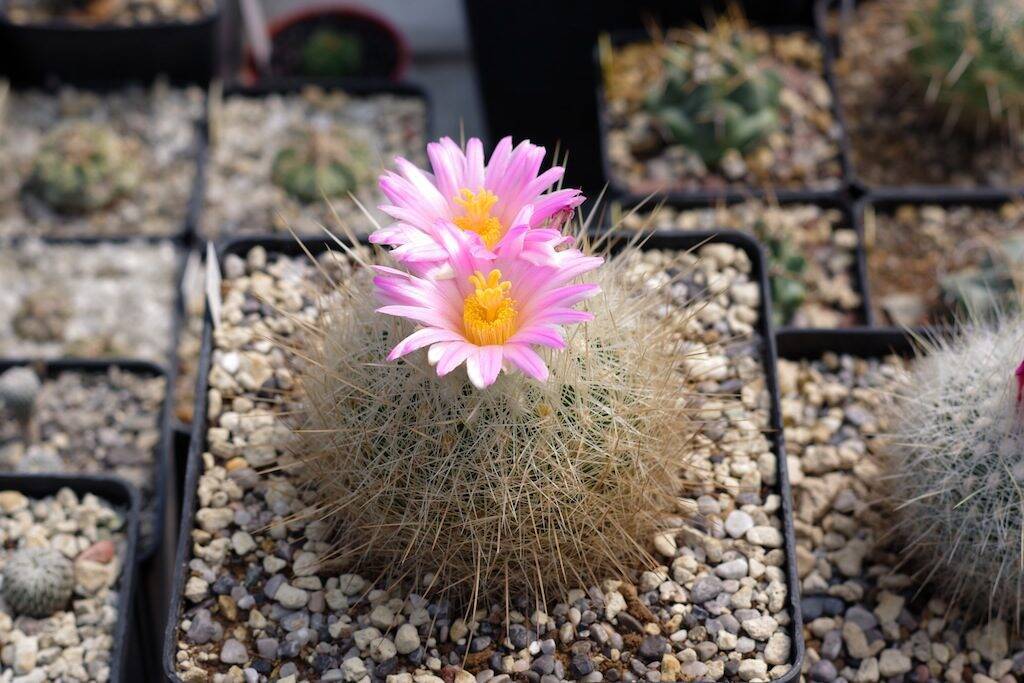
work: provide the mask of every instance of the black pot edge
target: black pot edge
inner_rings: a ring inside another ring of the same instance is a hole
[[[822,72],[832,97],[832,111],[833,117],[840,130],[838,145],[842,176],[837,187],[833,189],[800,189],[745,187],[716,190],[683,191],[673,190],[654,193],[679,206],[712,204],[718,201],[730,202],[753,198],[760,199],[771,197],[781,202],[800,202],[813,203],[837,199],[846,195],[850,189],[852,168],[849,141],[834,80],[829,47],[820,31],[814,26],[760,26],[771,33],[805,32],[822,47],[823,57]],[[612,173],[606,143],[609,130],[606,112],[606,102],[603,73],[600,62],[599,45],[595,45],[593,52],[593,61],[596,74],[597,122],[602,172],[611,198],[629,202],[635,202],[644,197],[620,183]],[[641,31],[617,31],[609,33],[613,45],[618,46],[645,39],[649,35]]]
[[[237,96],[259,98],[274,94],[292,94],[301,92],[306,87],[318,87],[328,91],[340,90],[358,96],[368,96],[378,94],[390,94],[420,99],[424,103],[425,115],[424,133],[427,141],[431,140],[434,122],[433,105],[429,91],[412,81],[392,81],[384,79],[340,78],[266,78],[253,85],[229,84],[223,89],[223,98]],[[217,244],[231,241],[236,235],[223,235],[212,237],[205,235],[201,228],[201,217],[205,202],[210,149],[209,118],[209,99],[206,109],[198,124],[200,132],[200,151],[198,157],[198,177],[190,204],[190,233],[197,244],[201,245],[209,240]]]
[[[32,498],[56,494],[61,488],[68,487],[80,495],[92,493],[112,504],[125,508],[126,531],[127,541],[123,560],[119,587],[118,616],[112,649],[110,682],[117,683],[123,680],[123,671],[133,612],[138,563],[137,553],[138,549],[139,515],[140,502],[138,491],[121,478],[105,475],[96,475],[0,474],[0,489],[17,490]]]
[[[854,164],[851,150],[849,129],[846,125],[839,89],[833,86],[833,94],[835,98],[837,113],[842,124],[846,141],[847,177],[850,188],[859,194],[898,199],[911,199],[921,197],[932,197],[937,201],[948,198],[966,202],[1007,197],[1024,193],[1024,188],[983,186],[966,187],[941,185],[919,185],[891,186],[873,185],[860,177]],[[830,74],[834,75],[833,65],[841,52],[842,36],[837,36],[834,40],[830,40],[826,29],[827,17],[833,6],[841,3],[851,10],[857,0],[814,0],[814,15],[818,33],[827,50],[827,56],[830,66]]]
[[[59,358],[55,359],[17,358],[0,358],[0,372],[14,366],[28,366],[38,369],[46,377],[52,377],[63,371],[78,371],[93,374],[105,373],[114,367],[136,374],[153,377],[163,377],[168,391],[172,386],[171,375],[168,368],[149,361],[123,358],[99,359]],[[169,422],[171,406],[170,393],[165,396],[158,416],[160,437],[155,455],[153,529],[152,537],[147,545],[143,548],[141,536],[138,540],[136,558],[141,563],[151,558],[160,547],[164,526],[164,515],[167,504],[166,487],[171,478],[170,461],[173,438]],[[84,478],[89,479],[100,475],[63,473],[37,475],[43,478],[67,479]],[[0,477],[16,478],[35,475],[11,473],[2,473]]]
[[[867,266],[869,247],[865,238],[865,216],[868,209],[875,209],[887,213],[901,205],[907,204],[920,206],[932,204],[946,207],[953,206],[972,206],[983,208],[996,209],[1003,204],[1021,198],[1021,194],[1006,192],[992,191],[985,194],[977,193],[972,196],[953,193],[947,194],[935,188],[929,188],[933,191],[921,193],[906,192],[870,193],[857,200],[853,206],[853,216],[862,247],[863,285],[865,300],[869,305],[867,323],[872,327],[880,327],[872,306],[870,308],[871,294],[871,284]]]
[[[860,320],[859,324],[849,327],[836,329],[853,329],[871,325],[871,306],[868,288],[866,249],[862,222],[858,219],[859,203],[853,204],[846,198],[835,196],[812,202],[797,200],[776,200],[780,206],[799,204],[809,204],[828,209],[840,210],[845,220],[842,226],[855,231],[857,238],[857,245],[855,249],[855,263],[852,274],[855,286],[862,299],[858,313]],[[702,206],[680,205],[668,200],[662,202],[651,199],[633,200],[611,200],[620,203],[623,211],[629,211],[641,204],[643,211],[652,211],[662,205],[678,210],[694,210],[713,208],[719,204],[732,205],[755,199],[751,197],[742,197]],[[602,223],[603,229],[610,229],[611,216],[609,211],[605,211]],[[778,330],[818,329],[784,325],[778,326]],[[753,236],[749,237],[760,244]],[[655,231],[655,235],[664,231]],[[768,256],[766,252],[765,257],[767,263]]]
[[[882,357],[893,354],[906,357],[913,357],[916,353],[918,346],[917,338],[927,339],[933,332],[925,328],[914,330],[896,327],[877,327],[830,330],[781,330],[776,335],[776,341],[779,358],[789,360],[811,360],[820,358],[824,353],[835,353],[864,358]]]
[[[795,558],[795,540],[792,499],[785,454],[776,367],[775,336],[772,332],[770,297],[765,296],[768,287],[764,253],[759,243],[745,234],[734,231],[716,232],[662,232],[651,236],[644,248],[689,250],[708,242],[725,242],[740,247],[750,258],[754,269],[753,276],[761,287],[758,332],[762,339],[761,350],[767,389],[771,400],[769,433],[777,463],[777,492],[780,496],[786,558],[787,604],[791,617],[788,634],[791,639],[791,669],[778,683],[790,683],[799,677],[805,654],[800,606],[800,587]],[[166,681],[181,681],[175,670],[175,655],[194,517],[202,449],[205,445],[207,386],[212,354],[212,322],[208,309],[204,318],[203,339],[197,386],[205,389],[196,393],[195,419],[192,425],[174,575],[164,642],[163,665]],[[218,252],[221,263],[226,255],[243,253],[255,246],[266,246],[271,251],[293,255],[303,253],[302,246],[291,236],[240,236],[219,244]],[[314,254],[334,244],[328,237],[304,240],[303,244]]]

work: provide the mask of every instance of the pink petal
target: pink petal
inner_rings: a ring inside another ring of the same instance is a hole
[[[388,356],[388,360],[392,361],[420,348],[434,343],[459,341],[463,339],[461,335],[453,331],[436,328],[425,328],[416,331],[401,341],[393,349]]]
[[[460,365],[475,351],[477,347],[464,340],[462,341],[450,342],[445,344],[446,348],[436,365],[437,374],[442,377],[448,374]]]
[[[527,346],[518,344],[506,344],[503,350],[503,356],[528,376],[542,382],[548,380],[549,372],[547,366],[537,353]]]
[[[489,346],[477,347],[476,351],[467,356],[466,360],[467,374],[472,384],[479,389],[483,389],[493,384],[501,370],[502,360],[502,346]]]

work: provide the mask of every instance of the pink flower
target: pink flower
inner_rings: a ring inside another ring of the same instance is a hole
[[[590,313],[573,309],[574,305],[598,292],[595,284],[569,284],[573,279],[601,265],[603,258],[586,256],[574,249],[558,250],[556,264],[538,264],[524,258],[530,228],[524,224],[511,229],[496,246],[493,256],[482,256],[471,248],[471,236],[451,225],[440,225],[431,232],[451,266],[451,276],[443,279],[425,278],[387,267],[378,267],[375,282],[383,305],[378,312],[408,318],[422,327],[401,341],[388,356],[390,361],[429,345],[428,358],[442,377],[465,362],[470,382],[482,389],[494,383],[501,369],[514,367],[540,382],[548,378],[548,368],[534,347],[565,348],[562,325],[592,320]]]
[[[564,239],[556,229],[584,199],[579,191],[570,189],[543,194],[563,176],[564,169],[556,166],[540,173],[546,149],[525,141],[513,148],[510,136],[501,139],[485,166],[482,142],[477,138],[470,139],[464,152],[454,141],[447,137],[427,147],[433,174],[425,172],[400,156],[395,161],[399,172],[386,172],[380,179],[381,190],[391,203],[378,207],[397,221],[370,236],[370,242],[394,247],[391,255],[417,273],[428,273],[447,258],[446,251],[437,240],[433,228],[439,222],[454,225],[471,236],[470,248],[481,256],[491,256],[514,227],[552,228],[532,239]]]

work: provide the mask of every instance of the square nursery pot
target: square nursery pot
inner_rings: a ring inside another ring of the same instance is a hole
[[[757,283],[761,293],[755,335],[769,399],[768,423],[766,432],[777,467],[775,482],[768,492],[779,496],[780,505],[777,513],[783,537],[782,544],[786,559],[782,567],[787,593],[783,609],[789,612],[789,623],[779,630],[790,637],[789,671],[778,680],[785,683],[798,679],[804,656],[798,577],[796,565],[790,489],[782,433],[782,426],[775,366],[775,339],[770,325],[771,313],[770,297],[765,296],[767,280],[761,247],[753,240],[742,233],[726,231],[720,233],[698,232],[668,232],[651,235],[644,244],[644,250],[690,251],[711,243],[731,244],[746,254],[752,265],[750,280]],[[218,602],[209,594],[197,603],[193,597],[186,601],[184,594],[193,556],[193,538],[195,533],[210,535],[196,526],[196,516],[199,505],[197,489],[204,467],[204,453],[207,448],[207,421],[208,387],[213,351],[213,324],[208,311],[206,315],[194,421],[188,460],[188,467],[170,608],[164,642],[163,668],[166,680],[182,681],[178,673],[179,642],[185,637],[179,631],[187,610],[192,617],[198,607],[209,608],[215,621],[224,617],[218,613]],[[304,249],[314,255],[338,248],[332,240],[324,238],[304,240],[302,244],[290,237],[244,237],[226,242],[219,248],[222,273],[226,256],[233,255],[244,257],[253,247],[262,246],[268,253],[305,258]],[[251,666],[258,656],[252,651],[256,646],[249,642],[242,667]],[[626,235],[614,238],[612,249],[613,253],[622,248]],[[262,586],[253,584],[252,592],[262,594]],[[215,643],[213,653],[223,652],[219,643]],[[224,627],[224,639],[229,638],[229,625]],[[269,662],[274,668],[281,660]]]
[[[109,24],[92,27],[61,21],[33,24],[20,24],[11,22],[0,4],[0,70],[17,86],[38,86],[55,80],[75,84],[115,81],[119,82],[134,81],[146,83],[164,75],[174,83],[207,85],[216,74],[216,57],[221,11],[219,3],[212,13],[196,21],[174,21],[123,26]]]
[[[763,30],[773,36],[804,33],[811,42],[822,48],[822,77],[827,85],[831,100],[829,110],[838,133],[836,144],[840,176],[834,179],[835,187],[825,188],[801,187],[797,188],[745,185],[741,187],[730,187],[689,190],[667,187],[646,193],[631,188],[614,173],[609,155],[608,135],[611,130],[610,117],[601,61],[601,44],[594,45],[592,59],[597,107],[601,169],[611,197],[630,203],[637,203],[651,194],[678,206],[706,205],[719,201],[731,202],[753,198],[770,198],[782,202],[802,202],[809,203],[834,201],[843,197],[847,191],[850,173],[848,140],[841,116],[828,48],[816,27],[799,25],[756,24],[752,22],[750,28]],[[614,50],[634,44],[651,42],[650,33],[642,30],[623,30],[608,33],[610,45]]]
[[[868,304],[868,324],[872,326],[883,326],[889,324],[880,313],[882,300],[877,280],[873,280],[870,266],[872,248],[878,228],[871,227],[867,218],[868,212],[890,216],[901,206],[909,205],[919,209],[924,206],[933,205],[949,209],[956,207],[965,207],[996,212],[1006,203],[1020,203],[1020,196],[1013,193],[994,191],[988,191],[966,196],[955,192],[944,195],[938,190],[927,192],[869,193],[854,204],[854,218],[862,246],[862,281],[865,300]],[[908,326],[917,328],[947,326],[956,319],[950,310],[950,318],[927,321],[906,322]],[[958,244],[956,249],[948,253],[962,253],[962,244]],[[933,286],[938,289],[939,283],[935,282]],[[1024,228],[1020,231],[1024,239]],[[897,229],[902,226],[890,226]]]
[[[61,489],[67,487],[80,496],[94,494],[121,512],[125,518],[125,541],[121,575],[118,588],[117,623],[114,629],[109,682],[114,683],[143,680],[140,676],[138,656],[138,626],[131,624],[133,620],[147,620],[151,615],[140,615],[136,609],[135,594],[136,582],[139,521],[139,497],[137,489],[118,477],[96,475],[0,474],[0,490],[15,490],[30,498],[40,498],[54,495]],[[125,655],[132,649],[132,659],[128,660]]]
[[[222,231],[219,226],[211,230],[209,226],[203,224],[199,217],[209,220],[209,209],[206,205],[206,198],[210,181],[214,126],[212,119],[216,111],[231,97],[263,98],[275,95],[299,94],[308,87],[317,87],[328,93],[340,92],[355,96],[392,95],[420,100],[424,108],[424,144],[430,140],[432,128],[432,105],[428,92],[418,85],[408,82],[394,82],[384,79],[358,78],[266,78],[253,85],[235,85],[225,88],[222,95],[215,100],[207,98],[207,115],[201,126],[203,133],[202,153],[200,160],[200,180],[194,201],[195,207],[194,233],[200,241],[207,240],[221,243],[243,235]],[[246,234],[273,234],[272,226]],[[316,236],[323,234],[318,230]]]
[[[847,164],[847,175],[851,188],[860,193],[868,193],[880,197],[912,201],[975,200],[998,199],[1009,192],[1024,191],[1024,185],[993,186],[983,182],[954,185],[950,183],[929,184],[900,178],[899,182],[885,183],[874,182],[864,176],[864,168],[858,168],[856,149],[857,127],[852,124],[843,100],[851,98],[851,94],[844,89],[837,64],[843,54],[847,27],[857,21],[856,8],[871,4],[884,4],[885,0],[815,0],[814,13],[819,34],[827,47],[826,59],[830,65],[830,76],[836,96],[837,114],[844,127]],[[943,141],[962,134],[958,130],[948,134],[936,132],[933,141],[916,141],[916,146],[942,147]],[[1018,165],[1024,167],[1024,153],[1020,152]],[[1006,147],[1005,141],[1001,143],[993,141],[992,146]],[[929,121],[921,120],[921,127],[930,126]],[[901,97],[925,97],[903,93]],[[880,84],[880,88],[889,88],[888,84]],[[1023,167],[1019,176],[1024,177]]]
[[[863,225],[856,211],[846,199],[832,197],[819,200],[810,204],[801,200],[780,201],[776,203],[765,203],[766,207],[784,209],[788,206],[805,205],[837,210],[842,214],[836,228],[854,230],[857,241],[853,250],[854,261],[848,273],[853,291],[861,297],[860,305],[850,311],[854,318],[850,325],[838,328],[809,328],[788,324],[775,327],[777,332],[805,329],[819,329],[826,331],[833,329],[844,329],[869,324],[871,308],[866,284],[867,278]],[[661,202],[631,198],[620,204],[613,204],[613,210],[605,215],[605,226],[615,226],[622,222],[622,217],[634,211],[641,215],[652,215],[662,207],[679,212],[711,210],[713,207],[703,207],[687,204],[678,205],[671,201]],[[771,269],[771,254],[767,246],[753,235],[744,231],[739,231],[758,242],[768,268],[766,291],[771,291],[772,284]],[[752,200],[735,198],[714,204],[715,208],[731,206]],[[657,234],[664,230],[646,226]],[[685,230],[678,234],[688,234]]]

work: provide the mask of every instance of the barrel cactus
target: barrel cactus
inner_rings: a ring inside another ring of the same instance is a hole
[[[1017,315],[988,322],[973,322],[951,338],[927,341],[905,382],[899,385],[892,400],[884,460],[897,514],[896,528],[908,560],[920,568],[921,574],[939,584],[941,594],[984,615],[989,613],[1019,618],[1024,592],[1024,565],[1022,561],[1024,525],[1024,367],[1023,319]]]
[[[906,25],[912,43],[908,58],[911,74],[921,82],[929,103],[938,107],[948,124],[960,123],[981,133],[1008,128],[1019,133],[1024,104],[1024,0],[922,0],[907,10]]]
[[[276,155],[272,164],[272,180],[299,201],[312,202],[324,198],[340,197],[355,191],[369,176],[369,152],[363,144],[337,129],[308,129],[296,133],[291,143],[282,148]]]
[[[764,65],[744,21],[733,18],[721,18],[708,30],[694,29],[686,32],[682,38],[662,44],[662,75],[647,95],[646,105],[658,130],[667,143],[682,145],[699,155],[706,164],[718,164],[730,149],[744,154],[764,141],[765,137],[780,126],[780,94],[783,80],[775,70]]]
[[[303,73],[308,76],[323,77],[339,77],[357,75],[362,66],[363,58],[363,43],[357,35],[348,32],[327,28],[319,28],[311,35],[303,47],[301,56]]]
[[[140,177],[136,145],[119,135],[108,127],[86,121],[72,121],[59,126],[44,139],[34,161],[25,190],[59,212],[72,214],[85,213],[106,207],[128,194],[138,185]]]
[[[37,618],[47,617],[67,606],[74,588],[74,571],[71,562],[57,550],[49,548],[25,548],[12,552],[2,569],[2,595],[7,606],[17,613]]]

